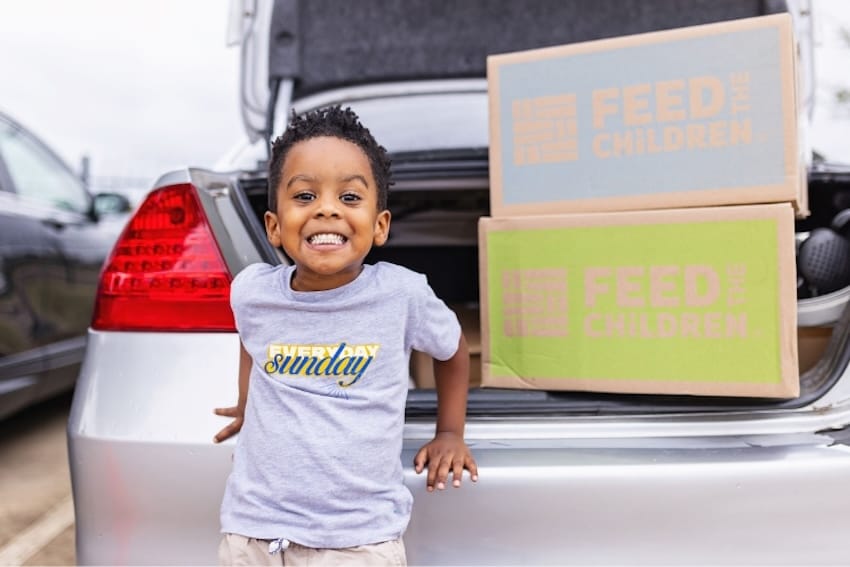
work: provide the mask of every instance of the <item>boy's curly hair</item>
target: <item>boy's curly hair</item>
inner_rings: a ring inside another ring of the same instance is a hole
[[[311,111],[301,116],[292,113],[289,124],[283,134],[273,141],[269,170],[268,210],[276,212],[278,191],[281,180],[282,168],[289,150],[297,143],[317,137],[329,136],[338,138],[351,142],[360,147],[369,160],[378,191],[378,211],[385,210],[387,206],[388,193],[390,184],[390,160],[384,147],[378,144],[368,129],[361,124],[355,112],[348,108],[343,109],[338,105]]]

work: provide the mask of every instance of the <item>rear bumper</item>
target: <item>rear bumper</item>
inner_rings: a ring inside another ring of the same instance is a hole
[[[480,483],[428,495],[423,478],[412,471],[413,454],[433,432],[433,422],[408,423],[403,455],[407,483],[415,497],[414,512],[405,538],[410,564],[791,564],[850,564],[850,550],[843,540],[850,527],[850,491],[845,490],[850,473],[850,450],[842,438],[798,430],[806,414],[791,415],[727,416],[660,417],[545,419],[484,421],[471,418],[466,433],[479,465]],[[69,423],[70,460],[77,521],[77,556],[79,564],[215,564],[219,538],[218,511],[235,441],[214,445],[211,437],[228,421],[212,414],[213,408],[235,403],[239,339],[232,334],[91,333]]]
[[[219,530],[218,509],[230,463],[234,441],[213,445],[212,436],[228,421],[213,414],[213,408],[234,405],[236,398],[239,343],[236,334],[103,333],[90,331],[89,344],[75,392],[68,428],[70,469],[75,502],[78,564],[215,564]]]

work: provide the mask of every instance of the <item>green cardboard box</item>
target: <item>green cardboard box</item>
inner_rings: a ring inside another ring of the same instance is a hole
[[[795,272],[794,213],[790,203],[763,205],[524,217],[482,218],[479,223],[481,293],[483,386],[528,389],[791,398],[799,395]]]

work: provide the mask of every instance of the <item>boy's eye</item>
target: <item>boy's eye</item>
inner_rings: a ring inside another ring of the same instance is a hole
[[[311,201],[315,199],[315,194],[308,192],[299,192],[301,193],[296,193],[293,197],[294,200],[307,202]]]
[[[354,203],[362,200],[362,197],[356,193],[350,192],[346,192],[340,196],[340,200],[345,203]]]

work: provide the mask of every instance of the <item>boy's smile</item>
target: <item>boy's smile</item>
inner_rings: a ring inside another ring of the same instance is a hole
[[[299,291],[316,291],[336,288],[353,281],[361,271],[363,261],[373,245],[381,245],[386,241],[390,222],[390,211],[378,211],[378,191],[368,157],[356,144],[336,137],[324,136],[300,141],[290,148],[283,165],[280,186],[273,189],[278,191],[277,211],[265,213],[267,235],[273,246],[281,246],[296,265],[292,288]]]

